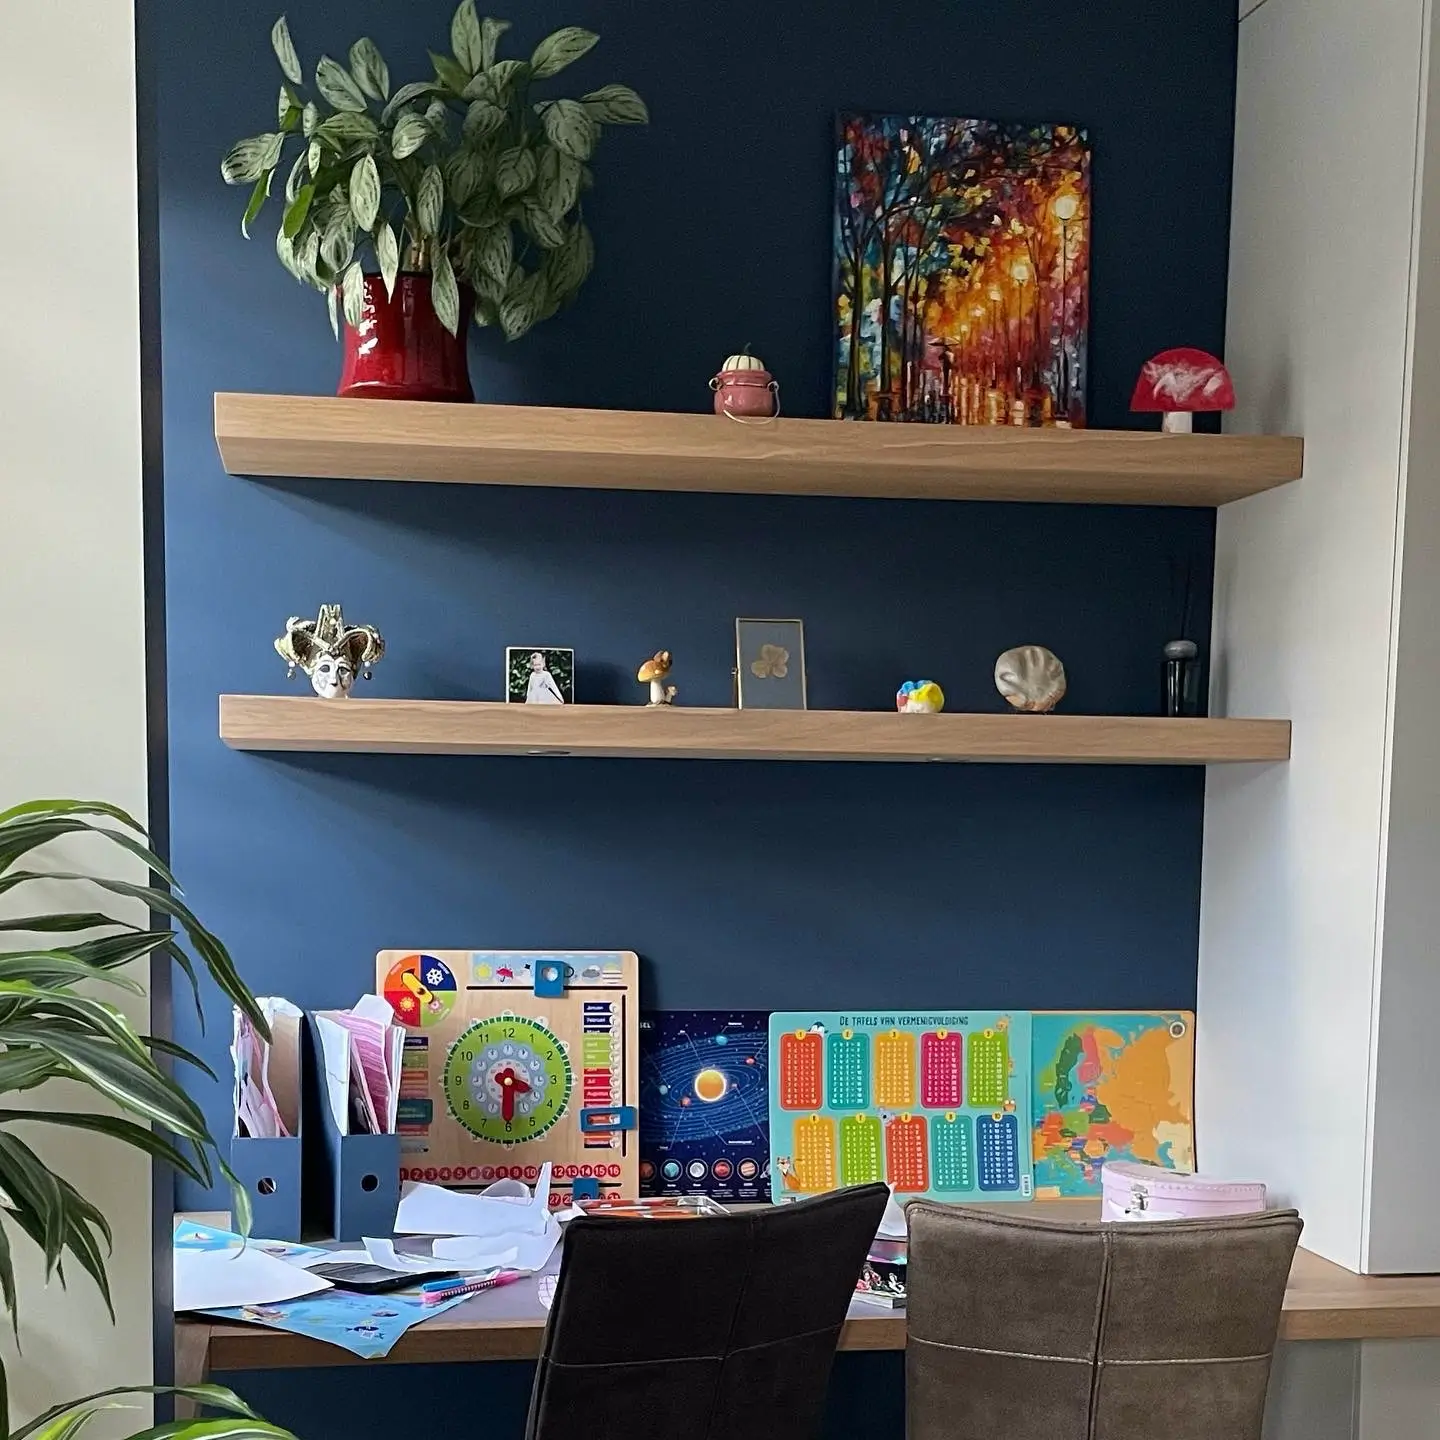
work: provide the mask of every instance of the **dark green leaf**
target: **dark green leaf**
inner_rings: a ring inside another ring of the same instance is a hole
[[[584,95],[581,102],[594,119],[602,123],[619,124],[647,124],[649,120],[648,110],[644,102],[634,90],[622,84],[610,84]]]
[[[280,66],[287,79],[296,84],[302,82],[302,73],[298,56],[289,32],[286,18],[283,14],[274,24],[271,34],[271,43]]]
[[[301,103],[287,85],[282,85],[279,90],[277,104],[277,128],[285,134],[295,130],[301,121],[303,113]]]
[[[65,1200],[57,1179],[26,1144],[15,1137],[0,1130],[0,1184],[11,1201],[10,1212],[34,1239],[37,1234],[45,1256],[47,1278],[54,1270],[64,1248],[67,1226]]]
[[[32,1111],[0,1109],[0,1124],[31,1122],[92,1131],[109,1136],[164,1161],[198,1183],[208,1186],[211,1182],[210,1168],[204,1150],[197,1150],[198,1164],[150,1128],[122,1118],[98,1114],[44,1110]]]
[[[462,95],[471,77],[470,72],[449,57],[429,51],[430,58],[438,79],[443,86],[457,96]]]
[[[395,126],[392,136],[392,152],[396,160],[402,160],[414,154],[430,137],[430,128],[422,116],[412,113],[402,114]]]
[[[242,237],[249,239],[249,227],[260,211],[268,194],[269,187],[274,171],[268,171],[256,181],[241,222]]]
[[[206,1407],[225,1410],[254,1419],[259,1418],[249,1406],[227,1387],[211,1384],[184,1386],[126,1386],[109,1389],[57,1405],[12,1432],[11,1440],[27,1440],[54,1420],[79,1408],[122,1395],[174,1395],[188,1398]]]
[[[388,102],[381,114],[381,126],[389,126],[394,117],[402,107],[425,95],[434,93],[438,87],[432,82],[411,82],[401,87]]]
[[[4,1306],[12,1321],[12,1330],[18,1342],[18,1311],[13,1262],[9,1236],[4,1226],[0,1223],[0,1297],[3,1297]],[[8,1420],[8,1407],[0,1409],[0,1417],[4,1422],[6,1435],[10,1434]],[[0,1376],[3,1376],[3,1366],[0,1366]],[[5,1383],[0,1379],[0,1391]]]
[[[145,836],[145,827],[125,810],[107,802],[91,800],[83,801],[68,799],[42,799],[21,803],[0,812],[0,825],[5,825],[16,819],[31,817],[41,814],[58,815],[92,814],[105,816],[118,821],[141,836]]]
[[[461,0],[452,20],[451,31],[451,43],[456,61],[471,75],[481,68],[484,63],[482,33],[475,7],[475,0]]]
[[[174,940],[174,932],[169,930],[129,931],[78,943],[65,947],[67,953],[87,964],[103,970],[109,970],[141,959]]]
[[[373,100],[382,101],[389,96],[390,82],[388,68],[372,39],[366,37],[354,42],[349,51],[350,70],[360,89]]]
[[[443,247],[437,245],[432,256],[431,300],[437,317],[453,336],[459,333],[459,300],[457,283],[448,255]]]
[[[345,67],[328,56],[322,56],[317,65],[315,83],[322,97],[338,111],[347,112],[363,112],[366,107],[365,97]]]
[[[130,1436],[127,1440],[295,1440],[291,1433],[262,1420],[238,1419],[180,1420],[153,1427]]]
[[[23,979],[36,986],[47,988],[70,986],[85,981],[98,981],[116,986],[135,994],[144,994],[144,987],[127,976],[111,973],[110,969],[89,964],[66,950],[0,952],[0,981]]]
[[[310,182],[301,187],[292,203],[286,206],[282,226],[282,234],[288,239],[293,240],[299,233],[311,208],[315,192],[314,182]]]
[[[488,71],[495,63],[498,41],[503,34],[511,28],[510,22],[486,17],[481,22],[482,67]]]
[[[529,188],[536,176],[536,161],[533,152],[521,145],[502,152],[497,158],[495,177],[496,187],[502,198],[509,198],[519,194]]]
[[[554,102],[547,107],[542,117],[542,125],[548,139],[560,151],[579,160],[586,160],[592,152],[598,135],[598,125],[581,102],[563,98]]]
[[[147,1049],[177,1059],[199,1070],[213,1080],[218,1079],[214,1071],[198,1056],[184,1047],[162,1037],[144,1034],[141,1038]]]
[[[7,869],[21,856],[51,841],[69,835],[84,834],[102,837],[138,858],[173,888],[176,882],[168,866],[143,843],[128,834],[97,825],[87,820],[70,816],[38,816],[13,821],[0,826],[0,871]],[[271,171],[260,179],[267,186]]]
[[[268,1026],[252,995],[241,979],[228,952],[218,939],[209,932],[180,898],[161,889],[119,880],[70,873],[44,874],[32,872],[13,872],[0,878],[0,893],[5,893],[19,885],[37,880],[84,881],[123,897],[137,900],[179,922],[191,944],[223,992],[249,1016],[267,1039]]]
[[[138,930],[137,926],[97,912],[80,912],[30,916],[0,920],[0,932],[45,933],[79,932],[106,927],[117,927],[132,931]]]
[[[52,1056],[34,1051],[20,1050],[0,1055],[0,1092],[11,1093],[27,1090],[63,1072],[63,1065]]]
[[[0,1023],[0,1041],[11,1046],[28,1046],[53,1054],[78,1078],[130,1113],[143,1117],[191,1140],[212,1143],[201,1111],[176,1083],[160,1073],[147,1054],[143,1063],[111,1043],[49,1025]]]
[[[589,52],[598,41],[599,36],[580,27],[570,26],[556,31],[540,42],[530,60],[535,79],[550,78]]]

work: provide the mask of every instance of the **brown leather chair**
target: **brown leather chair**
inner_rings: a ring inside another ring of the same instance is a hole
[[[1284,1293],[1302,1222],[1293,1210],[1207,1221],[1106,1224],[1062,1223],[918,1202],[910,1204],[906,1374],[907,1440],[1259,1440],[1270,1367]]]
[[[539,1360],[527,1426],[527,1440],[618,1440],[682,1434],[689,1440],[806,1440],[819,1433],[833,1355],[853,1292],[885,1207],[887,1187],[871,1184],[780,1207],[710,1219],[674,1220],[577,1219],[567,1227],[560,1274]]]

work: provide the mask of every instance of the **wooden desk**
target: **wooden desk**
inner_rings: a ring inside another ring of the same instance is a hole
[[[539,1352],[546,1313],[539,1302],[533,1278],[481,1295],[407,1332],[384,1360],[367,1361],[326,1343],[271,1329],[198,1318],[176,1319],[176,1366],[178,1383],[195,1383],[214,1371],[535,1359]],[[1440,1337],[1440,1277],[1361,1277],[1302,1249],[1297,1253],[1283,1309],[1279,1336],[1291,1341],[1421,1338]],[[842,1351],[902,1350],[905,1345],[905,1314],[854,1302],[838,1345]]]

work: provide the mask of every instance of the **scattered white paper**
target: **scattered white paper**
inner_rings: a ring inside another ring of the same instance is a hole
[[[390,1240],[366,1237],[363,1241],[365,1248],[364,1262],[402,1273],[418,1273],[441,1269],[467,1272],[493,1269],[509,1263],[517,1257],[513,1247],[480,1264],[462,1264],[448,1258],[443,1265],[437,1264],[438,1255],[416,1255],[398,1251]]]
[[[481,1240],[474,1237],[437,1238],[432,1247],[435,1260],[444,1262],[446,1267],[469,1271],[501,1267],[530,1272],[544,1267],[559,1240],[559,1226],[554,1226],[553,1236],[547,1231],[536,1234],[505,1234]]]
[[[560,1228],[548,1210],[551,1165],[542,1165],[533,1196],[520,1181],[502,1180],[478,1195],[464,1194],[427,1184],[408,1184],[403,1188],[395,1225],[396,1234],[425,1234],[439,1237],[432,1244],[433,1257],[471,1270],[506,1264],[527,1271],[539,1271],[547,1263],[560,1238]]]
[[[240,1248],[213,1250],[178,1248],[174,1250],[174,1311],[178,1312],[270,1304],[291,1300],[332,1288],[330,1282],[312,1275],[299,1266],[268,1254],[253,1244]]]
[[[382,997],[372,994],[365,994],[351,1008],[351,1012],[357,1019],[380,1024],[387,1027],[395,1024],[395,1013],[390,1003]]]
[[[466,1194],[430,1184],[410,1182],[403,1187],[395,1224],[395,1233],[486,1238],[505,1233],[540,1233],[552,1222],[548,1212],[551,1165],[543,1164],[533,1197],[519,1181],[503,1181],[479,1194]]]
[[[890,1239],[906,1239],[908,1232],[907,1223],[902,1206],[896,1200],[893,1186],[891,1186],[885,1209],[877,1233],[877,1238]]]
[[[541,1275],[537,1282],[537,1293],[541,1306],[547,1311],[551,1309],[558,1279],[558,1275]]]

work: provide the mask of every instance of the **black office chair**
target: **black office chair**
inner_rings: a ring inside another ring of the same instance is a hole
[[[527,1440],[621,1440],[683,1432],[688,1440],[804,1440],[819,1433],[832,1358],[856,1283],[885,1208],[887,1188],[876,1183],[780,1207],[722,1217],[672,1221],[581,1218],[566,1227],[562,1265],[536,1374],[526,1432]]]

